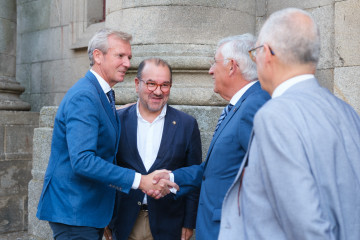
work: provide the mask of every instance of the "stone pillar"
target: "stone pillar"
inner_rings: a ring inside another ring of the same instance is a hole
[[[167,60],[173,69],[173,86],[169,100],[169,104],[204,106],[217,106],[226,104],[222,98],[213,92],[213,81],[208,72],[210,66],[209,61],[213,58],[217,42],[222,38],[247,32],[254,33],[256,26],[255,10],[257,1],[234,0],[214,1],[196,0],[182,0],[140,1],[125,0],[121,1],[107,1],[106,10],[106,26],[128,32],[133,35],[132,49],[133,49],[132,71],[130,70],[124,84],[118,84],[116,88],[118,98],[117,102],[121,104],[136,101],[136,95],[134,89],[134,72],[141,60],[150,57],[159,57]]]
[[[21,100],[19,96],[26,89],[19,84],[19,83],[15,81],[16,65],[16,21],[17,17],[16,12],[16,1],[0,1],[0,33],[1,31],[0,40],[0,106],[0,110],[30,110],[30,104],[27,103]]]

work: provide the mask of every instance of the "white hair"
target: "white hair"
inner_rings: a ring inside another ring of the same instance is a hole
[[[258,42],[259,45],[268,44],[275,54],[282,62],[290,64],[308,64],[310,63],[316,65],[319,59],[320,51],[320,34],[317,26],[314,20],[310,14],[304,10],[293,8],[288,8],[276,12],[270,15],[270,16],[264,24],[259,33]]]
[[[225,59],[234,59],[237,63],[244,78],[248,81],[252,81],[257,79],[257,74],[256,65],[250,58],[248,52],[251,49],[255,46],[256,40],[254,36],[249,33],[245,33],[247,34],[238,35],[225,38],[219,41],[217,48],[218,50],[221,46],[221,53]],[[224,64],[228,63],[224,60]]]

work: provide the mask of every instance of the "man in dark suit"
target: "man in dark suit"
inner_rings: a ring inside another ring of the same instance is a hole
[[[172,72],[170,66],[161,59],[151,58],[140,63],[135,81],[136,91],[139,97],[137,104],[118,111],[123,131],[120,140],[117,161],[120,166],[132,169],[142,174],[148,174],[157,169],[166,169],[170,170],[201,163],[201,141],[197,121],[192,117],[167,105],[172,83]],[[199,192],[194,192],[183,198],[176,200],[170,195],[158,200],[147,198],[141,190],[130,190],[129,195],[118,191],[116,208],[110,227],[112,231],[113,239],[121,240],[134,239],[142,240],[151,239],[190,239],[195,225]]]
[[[113,213],[116,189],[127,194],[131,188],[139,188],[144,190],[152,188],[151,176],[142,176],[137,172],[137,184],[134,170],[121,168],[115,164],[115,158],[120,137],[120,121],[115,111],[115,97],[111,88],[117,83],[123,81],[125,73],[130,66],[131,52],[130,40],[132,35],[121,32],[105,29],[96,33],[89,43],[88,51],[91,69],[66,94],[60,105],[55,119],[50,158],[44,181],[44,185],[38,207],[37,218],[49,221],[55,239],[59,240],[66,239],[102,239],[103,229],[110,221]]]
[[[196,240],[209,240],[218,238],[220,223],[222,202],[226,192],[235,178],[243,158],[247,150],[249,139],[253,124],[253,117],[257,111],[270,97],[267,93],[262,90],[257,80],[256,67],[248,55],[248,50],[254,47],[255,39],[251,34],[244,34],[223,39],[219,42],[215,57],[209,71],[215,81],[213,90],[230,103],[224,110],[219,119],[205,162],[200,165],[178,169],[173,172],[175,182],[180,186],[180,191],[176,194],[177,198],[196,188],[201,188],[196,227]],[[157,175],[156,179],[163,177],[170,179],[169,173]]]

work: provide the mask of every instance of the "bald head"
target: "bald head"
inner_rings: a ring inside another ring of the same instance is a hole
[[[310,14],[303,10],[292,8],[287,8],[273,13],[265,23],[260,31],[258,39],[258,45],[268,44],[272,49],[276,55],[283,63],[290,64],[312,64],[316,66],[319,59],[320,51],[320,37],[318,27]]]

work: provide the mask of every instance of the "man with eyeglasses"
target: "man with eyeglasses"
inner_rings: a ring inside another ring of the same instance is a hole
[[[117,158],[118,163],[121,167],[132,169],[141,174],[148,174],[158,169],[174,170],[178,168],[201,163],[201,140],[197,121],[191,116],[173,108],[167,104],[172,84],[172,70],[168,63],[161,59],[153,58],[142,61],[139,65],[135,82],[136,91],[139,98],[136,104],[124,109],[118,110],[122,129]],[[183,198],[175,200],[171,194],[157,200],[146,196],[141,190],[130,190],[129,195],[118,192],[113,219],[109,226],[113,234],[106,230],[108,239],[112,235],[113,239],[123,240],[127,239],[138,240],[163,239],[189,239],[192,235],[195,227],[199,190]]]
[[[312,16],[303,10],[291,8],[273,13],[260,30],[257,47],[249,51],[257,65],[259,79],[263,88],[273,97],[256,115],[254,121],[254,129],[249,149],[235,181],[224,199],[220,234],[219,239],[224,240],[238,239],[243,240],[263,240],[267,239],[286,240],[308,239],[315,240],[325,239],[348,240],[360,240],[360,119],[354,109],[324,88],[320,87],[314,76],[320,53],[320,41],[319,30]]]
[[[181,190],[175,195],[178,197],[183,196],[195,189],[201,189],[197,216],[196,231],[196,240],[214,240],[218,238],[220,223],[222,202],[226,192],[235,178],[243,158],[247,150],[250,134],[252,130],[253,118],[258,109],[270,98],[268,94],[262,90],[257,78],[256,67],[255,63],[251,60],[247,51],[255,46],[255,38],[250,34],[244,34],[242,35],[229,37],[221,40],[218,44],[214,60],[211,63],[209,73],[214,80],[214,92],[218,93],[221,97],[230,102],[224,109],[216,126],[206,159],[201,165],[178,169],[173,172],[175,182],[179,185]],[[170,173],[154,175],[156,180],[161,178],[170,179]]]

